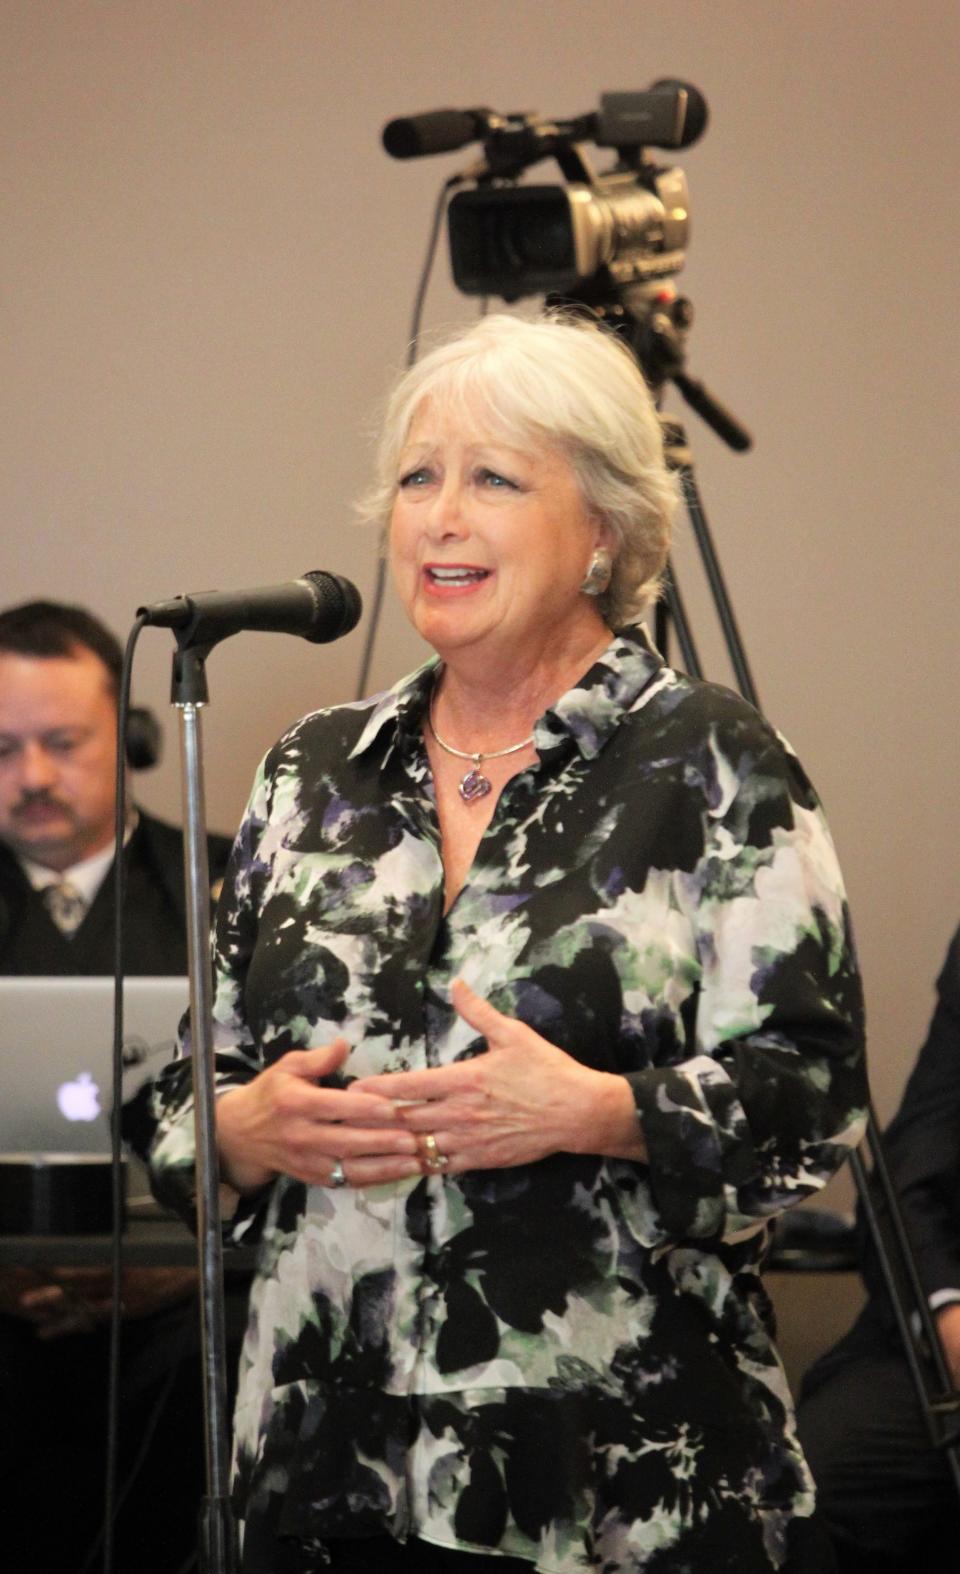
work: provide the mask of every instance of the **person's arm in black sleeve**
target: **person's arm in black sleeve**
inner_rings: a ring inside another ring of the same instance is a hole
[[[895,1185],[924,1288],[929,1297],[954,1289],[960,1298],[960,929],[951,944],[937,983],[937,1002],[924,1043],[907,1084],[900,1109],[881,1139]],[[879,1261],[861,1219],[864,1277],[871,1294],[883,1293]]]

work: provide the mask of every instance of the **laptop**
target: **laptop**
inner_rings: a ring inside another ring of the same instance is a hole
[[[33,977],[0,977],[0,1153],[109,1154],[111,1149],[112,1065],[114,985],[112,977]],[[178,1023],[189,1002],[189,983],[185,977],[129,977],[124,982],[124,1101],[174,1056]]]

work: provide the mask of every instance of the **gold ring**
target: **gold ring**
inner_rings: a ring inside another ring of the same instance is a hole
[[[445,1169],[450,1162],[449,1156],[440,1152],[435,1137],[433,1133],[427,1133],[422,1136],[419,1144],[426,1168],[432,1172],[439,1172]]]

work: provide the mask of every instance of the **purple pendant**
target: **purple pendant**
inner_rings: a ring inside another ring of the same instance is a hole
[[[459,792],[464,802],[471,803],[489,794],[492,790],[490,781],[484,776],[478,767],[474,767],[462,779],[459,784]]]

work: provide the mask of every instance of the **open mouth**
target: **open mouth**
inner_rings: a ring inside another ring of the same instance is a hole
[[[426,577],[432,584],[448,587],[463,587],[479,583],[489,577],[489,571],[481,568],[474,568],[460,565],[450,566],[440,566],[432,565],[425,568]]]

